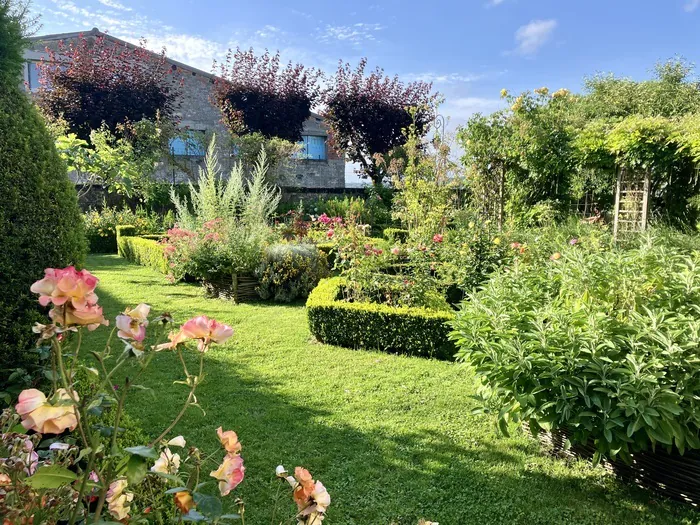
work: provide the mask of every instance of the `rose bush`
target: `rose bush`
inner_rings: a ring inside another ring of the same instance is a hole
[[[233,328],[205,316],[197,316],[187,321],[177,330],[167,330],[173,321],[167,313],[149,321],[150,306],[143,303],[120,314],[103,351],[92,353],[98,367],[91,368],[81,358],[82,332],[110,324],[102,315],[95,290],[99,280],[88,271],[68,267],[61,269],[46,268],[44,277],[30,286],[42,306],[50,306],[50,325],[37,324],[33,329],[39,336],[39,344],[50,344],[50,370],[46,371],[51,381],[47,394],[35,388],[22,390],[13,409],[5,409],[0,416],[0,510],[5,524],[24,523],[60,524],[93,523],[156,523],[188,521],[223,523],[244,518],[244,502],[238,497],[229,505],[237,509],[236,513],[226,513],[224,500],[244,480],[245,470],[241,444],[236,433],[219,427],[216,431],[225,453],[221,462],[217,464],[195,446],[187,446],[184,436],[168,437],[174,427],[197,402],[195,394],[204,377],[204,356],[213,344],[223,344],[233,336]],[[182,365],[184,380],[179,381],[188,391],[182,408],[167,427],[150,443],[123,448],[119,439],[126,395],[134,388],[146,388],[138,383],[157,352],[171,351]],[[296,521],[302,524],[320,524],[330,503],[330,497],[321,482],[312,480],[307,470],[298,467],[295,478],[288,479],[297,508]],[[138,371],[121,385],[115,385],[115,373],[128,361],[138,362]],[[190,343],[195,343],[199,359],[196,373],[190,373],[183,357]],[[159,339],[167,335],[167,341],[148,346],[145,342],[147,328],[158,325]],[[79,395],[78,377],[88,375],[93,378],[95,387]],[[113,354],[114,336],[124,345],[122,351]],[[277,497],[272,514],[273,524],[279,502]]]

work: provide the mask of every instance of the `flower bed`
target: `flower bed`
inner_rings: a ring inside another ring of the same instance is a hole
[[[450,330],[446,323],[454,318],[452,312],[433,310],[417,307],[394,307],[380,304],[342,301],[340,297],[346,281],[343,277],[323,279],[310,295],[307,302],[309,326],[312,333],[320,342],[353,348],[363,348],[445,359],[451,359],[455,351],[454,344],[447,338]]]

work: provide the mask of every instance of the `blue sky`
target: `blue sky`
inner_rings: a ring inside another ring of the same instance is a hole
[[[300,2],[277,0],[33,0],[34,11],[41,16],[42,34],[86,30],[94,27],[133,42],[144,36],[154,50],[165,46],[170,57],[209,71],[214,58],[221,58],[229,47],[280,50],[284,58],[333,72],[339,59],[354,62],[367,55],[371,67],[378,66],[407,80],[431,80],[447,100],[440,112],[451,119],[451,128],[463,123],[474,111],[489,112],[498,108],[501,87],[517,92],[542,86],[580,90],[582,77],[598,72],[611,72],[639,79],[646,78],[655,62],[679,54],[694,62],[700,57],[700,0],[353,0],[307,0]]]

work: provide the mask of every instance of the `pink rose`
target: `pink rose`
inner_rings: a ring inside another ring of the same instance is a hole
[[[433,242],[438,243],[442,243],[444,238],[445,237],[441,234],[435,234],[433,237]]]
[[[116,317],[116,325],[118,329],[118,337],[128,340],[131,339],[140,342],[144,340],[146,333],[146,327],[148,323],[147,317],[150,311],[150,306],[146,304],[142,303],[132,310],[127,308],[123,314]]]
[[[233,431],[223,431],[221,426],[217,430],[217,434],[221,443],[225,450],[229,453],[239,453],[242,447],[238,439],[237,434]]]
[[[77,416],[74,405],[69,403],[71,398],[65,389],[58,389],[55,396],[57,405],[51,404],[43,393],[36,389],[28,389],[21,392],[15,409],[22,419],[22,426],[28,430],[32,430],[44,434],[59,434],[68,429],[72,431],[77,427]],[[77,400],[77,392],[72,394]]]
[[[78,271],[72,266],[62,269],[47,268],[43,279],[35,282],[30,288],[32,292],[40,295],[39,302],[43,307],[48,305],[61,306],[68,302],[76,309],[80,309],[90,304],[96,304],[98,298],[93,292],[99,280],[86,270]]]
[[[401,252],[400,248],[398,247],[394,247],[391,249],[391,253],[396,256],[398,256]]]
[[[245,469],[242,457],[236,454],[227,454],[222,463],[217,470],[211,472],[210,476],[215,478],[219,483],[219,489],[222,496],[226,496],[237,486],[243,481]]]
[[[211,342],[222,344],[233,335],[233,329],[229,326],[218,322],[205,316],[198,316],[188,321],[182,325],[181,329],[184,336],[189,339],[199,339],[198,349],[205,352]]]

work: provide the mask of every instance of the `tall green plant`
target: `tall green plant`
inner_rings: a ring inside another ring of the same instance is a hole
[[[267,158],[265,150],[261,149],[250,180],[246,181],[241,163],[235,164],[227,180],[223,178],[218,158],[217,139],[213,135],[205,156],[205,167],[201,168],[197,185],[189,182],[189,200],[186,195],[182,199],[171,189],[171,199],[176,210],[179,225],[183,228],[193,230],[214,219],[223,219],[229,227],[240,225],[250,228],[267,227],[270,218],[274,213],[281,197],[279,189],[266,183],[267,165]]]

